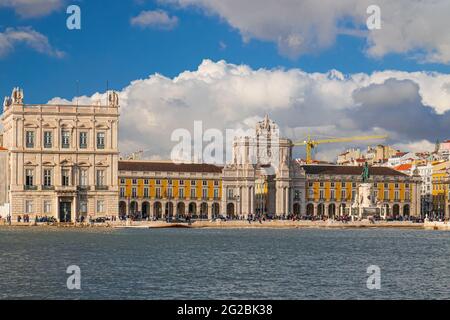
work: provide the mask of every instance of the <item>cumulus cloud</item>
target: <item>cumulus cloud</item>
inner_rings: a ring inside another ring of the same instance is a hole
[[[390,138],[386,143],[407,146],[432,143],[438,139],[448,138],[450,123],[450,93],[444,85],[450,82],[450,75],[431,73],[409,73],[393,71],[379,72],[372,74],[357,74],[345,75],[335,70],[325,73],[307,73],[298,69],[253,69],[246,65],[236,65],[221,61],[204,60],[196,71],[186,71],[173,78],[156,74],[144,79],[134,81],[120,92],[121,107],[120,136],[120,150],[125,153],[141,149],[146,150],[145,156],[167,158],[176,142],[169,140],[174,129],[185,128],[193,134],[195,120],[203,121],[203,130],[214,128],[221,129],[248,128],[267,113],[279,124],[282,134],[294,140],[304,140],[308,133],[318,137],[343,137],[355,135],[388,134]],[[329,160],[349,146],[366,146],[380,141],[326,145],[320,146],[318,156]],[[105,93],[98,93],[90,97],[79,97],[79,104],[105,102]],[[54,99],[51,103],[68,103],[60,99]],[[298,148],[295,155],[303,153],[303,148]]]
[[[217,15],[239,31],[245,42],[253,38],[276,43],[281,54],[294,58],[306,53],[315,52],[328,48],[334,44],[337,36],[342,34],[366,38],[367,42],[366,53],[371,56],[378,58],[390,53],[409,54],[423,62],[450,63],[450,33],[446,31],[450,29],[450,2],[446,0],[425,1],[421,0],[379,0],[375,3],[381,8],[382,29],[369,31],[366,26],[368,6],[374,4],[372,0],[249,0],[245,1],[237,0],[158,0],[162,3],[175,5],[181,7],[193,7],[200,8],[208,14]]]
[[[44,35],[36,31],[30,27],[21,27],[17,28],[7,28],[2,34],[0,31],[0,57],[4,57],[12,51],[13,51],[16,45],[22,44],[40,53],[55,57],[60,58],[64,56],[64,52],[61,51],[53,47],[49,42],[48,38]]]
[[[140,14],[135,17],[131,18],[131,25],[138,26],[146,28],[154,28],[166,30],[170,30],[176,27],[178,23],[178,18],[175,16],[170,16],[166,11],[160,10],[156,10],[152,11],[144,11],[140,12]]]
[[[32,18],[44,16],[49,14],[61,8],[65,2],[65,0],[0,0],[0,8],[3,7],[10,8],[14,9],[17,14],[23,18]]]

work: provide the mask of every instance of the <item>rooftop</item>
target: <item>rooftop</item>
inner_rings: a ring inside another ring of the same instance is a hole
[[[148,171],[171,172],[187,172],[210,173],[221,173],[223,167],[215,165],[209,164],[187,163],[178,164],[173,162],[167,161],[154,161],[132,160],[121,160],[118,164],[118,169],[124,171]]]
[[[324,174],[333,175],[361,175],[363,170],[361,166],[350,166],[328,165],[304,165],[301,167],[305,170],[306,174],[319,174],[326,175]],[[369,167],[369,174],[376,176],[408,176],[405,174],[388,167]]]

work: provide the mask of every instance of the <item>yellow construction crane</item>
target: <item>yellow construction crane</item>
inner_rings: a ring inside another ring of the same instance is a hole
[[[312,163],[312,150],[320,144],[333,143],[345,142],[362,140],[385,139],[389,137],[386,135],[363,136],[359,136],[339,138],[335,138],[319,140],[313,140],[309,134],[306,141],[298,142],[294,143],[294,146],[306,146],[306,161],[308,164]]]

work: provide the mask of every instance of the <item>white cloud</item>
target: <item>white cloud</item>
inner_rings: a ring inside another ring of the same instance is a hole
[[[23,44],[28,47],[40,53],[55,57],[60,58],[64,56],[64,52],[61,51],[55,48],[49,43],[48,38],[44,35],[34,30],[30,27],[20,27],[18,28],[7,28],[2,34],[0,31],[0,57],[6,56],[8,54],[14,49],[16,45]]]
[[[280,125],[283,134],[294,140],[303,140],[308,133],[315,135],[340,137],[371,134],[390,134],[389,143],[413,146],[415,142],[427,146],[426,142],[432,143],[438,138],[446,138],[450,121],[450,93],[445,84],[450,82],[450,75],[431,73],[408,73],[393,71],[365,74],[344,75],[336,70],[325,73],[307,73],[297,69],[262,69],[254,70],[247,66],[230,64],[224,61],[214,62],[205,59],[196,71],[185,71],[173,79],[156,74],[144,79],[134,81],[120,92],[121,109],[120,134],[120,150],[126,153],[140,149],[148,150],[146,156],[167,158],[176,143],[170,141],[171,132],[178,128],[185,128],[192,132],[194,120],[202,120],[204,130],[211,128],[221,129],[243,127],[267,113]],[[346,144],[321,146],[318,154],[328,158],[354,143]],[[80,97],[80,104],[107,100],[104,94],[98,93],[91,97]],[[354,144],[361,146],[376,142]],[[65,102],[55,98],[56,103]]]
[[[44,16],[49,14],[61,8],[65,1],[66,0],[0,0],[0,8],[5,7],[14,9],[17,14],[23,18],[31,18]]]
[[[135,26],[156,28],[166,30],[170,30],[176,27],[178,23],[178,18],[175,16],[170,16],[166,11],[160,10],[153,11],[142,11],[138,16],[131,18],[131,24]]]
[[[208,14],[214,14],[219,16],[240,32],[245,42],[252,38],[276,43],[280,52],[286,56],[294,58],[305,53],[316,52],[331,47],[339,34],[343,34],[367,38],[366,54],[378,58],[390,53],[408,54],[424,62],[450,63],[450,24],[450,1],[446,0],[425,1],[421,0],[379,0],[375,3],[371,0],[245,0],[159,0],[159,2],[184,7],[194,6],[202,9]],[[368,5],[376,4],[381,8],[382,30],[367,31],[366,22],[368,16],[366,12]]]

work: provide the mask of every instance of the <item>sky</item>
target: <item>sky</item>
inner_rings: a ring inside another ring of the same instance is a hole
[[[174,145],[170,134],[178,128],[192,129],[195,120],[202,120],[204,128],[217,128],[221,130],[252,125],[267,113],[279,124],[282,134],[294,140],[303,140],[306,134],[341,137],[356,135],[389,134],[388,143],[404,150],[420,151],[432,149],[435,141],[449,138],[450,108],[450,2],[446,0],[423,1],[419,0],[375,1],[358,0],[324,1],[301,0],[111,0],[0,0],[0,93],[7,97],[16,85],[24,89],[26,103],[68,103],[77,99],[87,102],[104,101],[106,88],[118,90],[121,102],[120,148],[123,153],[143,149],[147,158],[167,158]],[[315,157],[329,160],[349,146],[367,146],[367,143],[347,144],[320,146]],[[368,30],[366,22],[369,16],[366,9],[375,2],[380,9],[382,29]],[[80,7],[81,29],[68,30],[66,22],[70,15],[66,11],[71,4]],[[295,154],[303,157],[303,150],[297,149]]]

